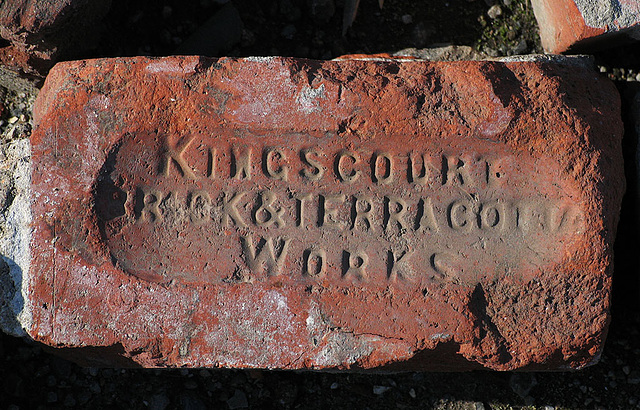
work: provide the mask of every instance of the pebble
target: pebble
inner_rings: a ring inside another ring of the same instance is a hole
[[[401,17],[402,24],[408,25],[412,23],[413,21],[413,19],[411,15],[410,14],[406,14]]]
[[[57,384],[57,380],[56,380],[55,376],[52,375],[48,375],[46,380],[46,384],[48,387],[52,387],[56,385]]]
[[[198,383],[196,381],[192,380],[188,380],[184,383],[184,387],[187,389],[191,389],[192,390],[197,388],[198,387]]]
[[[90,389],[91,392],[96,394],[101,393],[101,389],[102,390],[98,382],[95,382],[91,384]]]
[[[248,401],[246,395],[242,390],[236,389],[233,396],[226,401],[227,404],[230,410],[245,408],[248,408]]]
[[[56,393],[51,391],[47,393],[47,403],[54,403],[58,401],[58,398]]]
[[[528,47],[527,43],[525,39],[522,39],[514,48],[513,50],[515,54],[522,54],[526,52]]]
[[[415,389],[411,388],[409,391],[409,396],[415,399],[417,395],[416,394]]]
[[[375,385],[377,386],[373,386],[373,393],[376,395],[382,395],[386,392],[392,388],[388,386],[381,386]]]
[[[498,16],[502,15],[502,10],[500,6],[496,4],[496,5],[491,6],[487,12],[487,15],[492,19],[496,19]]]
[[[68,394],[65,398],[63,405],[66,407],[74,407],[76,404],[77,403],[75,398],[70,394]]]
[[[154,410],[164,410],[169,406],[170,402],[169,398],[164,394],[157,394],[152,396],[148,405],[149,409]]]
[[[331,390],[334,390],[338,388],[339,386],[340,385],[336,382],[333,382],[330,387]]]

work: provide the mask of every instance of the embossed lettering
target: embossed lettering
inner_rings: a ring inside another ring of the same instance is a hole
[[[549,209],[547,215],[549,228],[551,232],[555,232],[569,230],[576,232],[582,229],[581,222],[582,224],[582,215],[577,207],[563,206],[554,206]]]
[[[216,148],[211,148],[209,147],[207,151],[207,177],[213,180],[216,176],[216,170],[217,152]]]
[[[185,159],[183,155],[194,139],[194,135],[188,135],[181,138],[176,144],[171,144],[169,136],[165,136],[164,143],[164,152],[160,167],[162,175],[169,176],[170,171],[169,171],[171,163],[174,163],[175,165],[184,177],[190,179],[196,179],[196,176],[191,168]]]
[[[408,178],[410,182],[422,185],[426,185],[430,179],[438,170],[432,163],[430,158],[425,154],[419,155],[413,152],[411,152],[408,157]],[[419,165],[418,158],[421,158],[421,165]]]
[[[340,180],[347,183],[353,183],[358,179],[360,175],[360,171],[355,169],[354,166],[359,162],[358,158],[355,153],[346,150],[338,153],[335,163],[336,173]],[[349,161],[351,163],[351,167],[347,169]]]
[[[300,227],[304,226],[305,216],[305,202],[311,199],[313,195],[306,193],[308,194],[304,194],[298,195],[294,198],[296,199],[298,204],[297,213],[297,226]]]
[[[486,181],[487,185],[491,187],[497,185],[499,182],[504,181],[505,173],[503,164],[504,162],[502,158],[498,158],[491,160],[485,160],[486,177]]]
[[[363,280],[367,279],[367,275],[366,268],[369,262],[369,257],[365,252],[359,251],[353,252],[345,251],[343,254],[343,278],[349,278],[359,280]]]
[[[415,273],[412,267],[409,263],[409,261],[413,253],[405,250],[401,251],[396,251],[390,250],[388,253],[388,270],[387,274],[389,279],[393,280],[394,279],[405,280],[412,279]]]
[[[240,215],[237,208],[238,204],[246,192],[241,191],[234,194],[230,193],[225,193],[223,201],[222,214],[222,224],[225,226],[230,226],[232,221],[237,227],[243,228],[247,226],[246,224]]]
[[[426,199],[421,199],[419,203],[419,207],[418,218],[416,230],[423,232],[427,231],[429,232],[436,233],[440,230],[435,217],[432,203],[431,198],[427,197]]]
[[[351,229],[355,228],[359,225],[363,225],[365,230],[372,229],[373,226],[372,221],[373,205],[370,197],[354,197],[354,201],[353,205],[352,214],[353,216]]]
[[[391,227],[397,225],[400,230],[406,229],[406,223],[405,216],[407,212],[407,205],[405,201],[401,198],[390,196],[385,198],[385,210],[386,218],[385,230]]]
[[[258,226],[269,227],[273,225],[279,228],[286,226],[282,218],[284,211],[283,207],[275,208],[274,204],[276,200],[276,195],[271,192],[267,191],[260,194],[260,199],[258,207],[254,211],[253,217],[255,222]]]
[[[198,224],[202,224],[206,222],[210,216],[211,204],[211,199],[208,193],[204,191],[195,191],[190,193],[188,197],[188,205],[189,215],[191,222]]]
[[[450,227],[455,230],[466,231],[472,229],[473,225],[472,205],[470,201],[466,200],[457,200],[450,204],[448,208],[448,222]]]
[[[300,155],[302,161],[306,166],[312,169],[304,168],[300,171],[301,175],[308,179],[312,181],[316,181],[321,179],[325,172],[326,168],[314,157],[318,157],[320,154],[312,148],[301,150]]]
[[[440,279],[445,280],[451,282],[458,282],[459,278],[458,272],[454,264],[455,256],[449,253],[443,252],[439,252],[432,255],[430,259],[431,265],[434,270],[440,277]]]
[[[263,161],[264,173],[271,178],[286,181],[288,177],[289,166],[282,163],[286,163],[286,157],[283,152],[283,151],[277,148],[270,147],[264,150]]]
[[[321,249],[306,249],[303,254],[304,261],[303,266],[303,274],[307,276],[313,276],[315,277],[323,275],[326,273],[326,252]]]
[[[383,184],[387,184],[393,181],[393,166],[394,168],[393,157],[388,153],[380,152],[374,154],[372,162],[372,168],[373,182]]]
[[[320,226],[325,227],[338,229],[342,229],[344,226],[338,219],[337,215],[338,211],[334,206],[344,203],[346,197],[342,194],[336,194],[332,195],[320,195],[320,201],[319,218]]]
[[[241,245],[247,266],[253,271],[259,271],[262,265],[266,265],[266,272],[271,276],[280,274],[282,267],[285,262],[287,256],[290,239],[284,237],[280,237],[274,240],[270,237],[264,238],[260,238],[256,246],[251,236],[241,236]]]
[[[456,183],[460,185],[474,185],[474,182],[470,175],[467,163],[461,158],[457,156],[444,156],[443,159],[442,185],[448,184],[452,185]]]
[[[506,212],[505,205],[496,201],[488,203],[483,203],[481,207],[480,211],[478,215],[479,219],[479,225],[481,229],[497,229],[501,230],[505,227],[506,217]]]
[[[239,148],[235,147],[232,149],[231,162],[231,177],[233,178],[250,180],[252,175],[251,164],[252,158],[252,151],[251,147],[247,147],[242,152]]]
[[[147,187],[137,188],[136,198],[135,215],[138,220],[146,222],[158,222],[162,221],[162,214],[159,207],[164,194],[158,190]]]

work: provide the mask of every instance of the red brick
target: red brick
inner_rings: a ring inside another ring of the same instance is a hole
[[[540,34],[544,50],[549,53],[561,53],[570,49],[585,50],[604,47],[608,45],[615,46],[621,37],[640,38],[640,3],[635,0],[622,0],[613,2],[605,1],[581,0],[532,0],[533,9],[540,28]]]
[[[624,184],[621,170],[619,100],[613,84],[587,68],[558,61],[498,62],[493,61],[436,63],[379,59],[318,62],[283,58],[211,59],[197,57],[137,58],[61,62],[52,70],[35,105],[37,128],[33,136],[31,265],[27,270],[25,329],[34,339],[57,347],[103,347],[142,366],[212,366],[269,368],[500,369],[576,369],[594,362],[602,348],[608,324],[613,241]]]
[[[61,57],[90,46],[96,35],[96,21],[106,13],[110,7],[111,1],[77,0],[13,0],[0,3],[0,35],[3,39],[8,40],[11,44],[0,49],[0,62],[4,65],[17,69],[27,74],[44,77],[49,68]]]

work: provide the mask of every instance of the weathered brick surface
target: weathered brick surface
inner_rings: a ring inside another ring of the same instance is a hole
[[[102,346],[143,366],[210,366],[280,368],[491,369],[540,369],[579,368],[595,361],[603,344],[609,319],[611,250],[624,183],[621,170],[619,103],[614,86],[585,67],[533,60],[529,62],[311,61],[280,58],[224,59],[178,58],[109,59],[62,63],[53,68],[35,106],[37,129],[33,136],[31,264],[26,268],[24,327],[34,339],[60,347]]]
[[[634,0],[599,1],[589,0],[532,0],[533,9],[540,28],[540,34],[543,47],[548,53],[559,53],[564,52],[571,48],[579,48],[584,50],[592,46],[604,47],[606,43],[624,36],[640,40],[640,3]]]

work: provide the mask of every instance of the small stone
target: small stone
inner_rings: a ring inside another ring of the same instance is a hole
[[[626,365],[622,367],[622,371],[625,375],[629,375],[631,371],[630,367]]]
[[[373,387],[373,393],[376,395],[382,395],[392,388],[388,386],[382,386],[376,385],[374,386]]]
[[[149,402],[149,406],[148,406],[150,410],[164,410],[169,406],[170,402],[170,400],[168,396],[164,394],[156,394],[151,397],[151,398]]]
[[[236,389],[233,396],[226,401],[227,405],[228,405],[230,410],[245,408],[249,407],[247,398],[244,392],[238,389]]]
[[[402,24],[408,25],[412,23],[413,21],[412,15],[406,14],[401,17]]]
[[[330,387],[331,391],[332,390],[338,389],[339,385],[337,382],[333,382]]]
[[[56,378],[52,375],[48,375],[46,379],[46,384],[49,388],[50,387],[56,386],[57,382]]]
[[[88,403],[91,398],[91,396],[90,392],[84,390],[80,392],[79,391],[77,401],[78,399],[78,404],[83,405],[87,403]]]
[[[495,20],[496,19],[501,15],[502,15],[502,10],[500,6],[501,5],[494,4],[496,5],[491,6],[487,12],[487,14],[490,18]]]
[[[171,7],[167,5],[165,5],[162,10],[162,16],[165,20],[170,18],[172,14],[173,11]]]
[[[480,402],[475,402],[474,404],[475,410],[485,410],[486,406],[485,408],[484,403]]]
[[[58,401],[58,397],[56,393],[52,391],[51,391],[47,393],[47,403],[55,403]]]
[[[415,389],[411,388],[408,393],[410,397],[415,399],[417,395],[416,394]]]
[[[65,398],[63,404],[66,407],[73,407],[77,404],[76,400],[72,394],[69,394],[65,396]]]
[[[195,389],[198,387],[198,383],[195,381],[191,379],[184,382],[184,387],[187,389]]]
[[[13,124],[17,122],[18,121],[18,117],[14,116],[11,117],[7,120],[9,124]]]
[[[97,394],[101,393],[102,390],[99,383],[95,382],[90,385],[90,391],[95,394]]]
[[[522,54],[526,52],[528,47],[527,41],[524,39],[523,39],[518,42],[518,43],[514,48],[513,50],[514,54]]]

